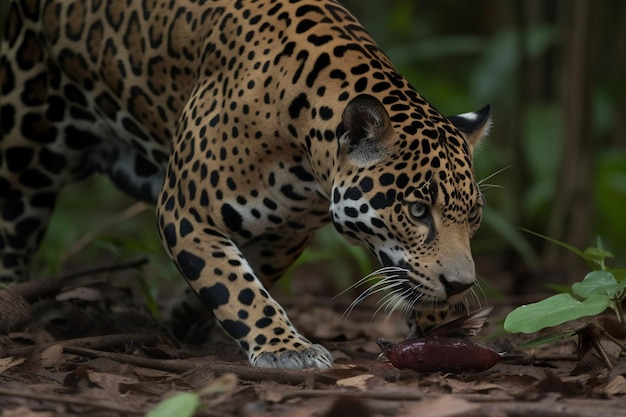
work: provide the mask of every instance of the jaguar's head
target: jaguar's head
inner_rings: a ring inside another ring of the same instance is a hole
[[[447,313],[448,307],[461,301],[475,282],[475,267],[470,248],[470,240],[480,225],[483,201],[472,170],[473,150],[490,127],[490,110],[488,106],[477,112],[445,118],[416,94],[407,104],[396,101],[389,105],[370,95],[359,95],[345,107],[340,128],[339,173],[333,185],[331,216],[336,229],[348,239],[366,247],[377,256],[383,266],[377,273],[383,278],[362,294],[363,298],[383,288],[388,290],[383,302],[391,309],[401,306],[407,313],[416,311],[418,326],[426,328],[442,320]]]

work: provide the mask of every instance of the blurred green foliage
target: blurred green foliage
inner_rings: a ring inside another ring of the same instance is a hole
[[[589,187],[576,195],[587,209],[582,218],[589,224],[573,224],[569,216],[555,216],[553,208],[563,188],[565,150],[576,145],[566,135],[567,127],[577,120],[566,114],[568,79],[567,45],[572,46],[571,13],[570,1],[477,0],[472,2],[407,0],[372,1],[346,0],[344,4],[353,11],[416,89],[443,113],[449,115],[478,109],[487,103],[492,103],[494,123],[491,135],[475,154],[477,179],[485,178],[497,171],[504,170],[486,182],[503,187],[486,189],[487,208],[483,226],[472,243],[478,254],[513,250],[530,264],[543,257],[544,243],[530,240],[517,229],[523,227],[545,234],[555,222],[562,222],[563,231],[588,230],[580,238],[591,244],[598,233],[620,260],[626,255],[626,157],[625,122],[620,120],[626,109],[626,6],[621,1],[609,1],[594,8],[594,13],[582,16],[594,33],[586,49],[591,59],[580,68],[589,78],[589,112],[573,116],[589,121],[590,129],[582,159],[591,166]],[[113,213],[132,203],[98,179],[92,179],[85,188],[78,187],[61,202],[39,259],[42,264],[53,265],[65,248],[103,219],[103,211]],[[107,229],[99,247],[121,247],[129,251],[161,252],[151,214],[145,213],[141,219],[124,222],[120,227]],[[336,240],[336,233],[325,228],[304,255],[303,260],[354,259],[354,251]],[[357,271],[373,269],[372,258],[359,251]],[[559,235],[553,237],[581,246],[585,245]],[[95,217],[86,217],[95,211]]]
[[[154,208],[135,201],[115,188],[106,176],[95,175],[84,182],[68,185],[61,194],[47,233],[35,258],[35,268],[45,275],[56,275],[62,268],[73,267],[77,268],[119,259],[146,257],[150,259],[148,273],[159,278],[178,279],[176,268],[166,255],[156,230]]]
[[[618,151],[603,151],[598,154],[597,175],[595,176],[593,197],[596,205],[596,222],[598,230],[602,231],[601,235],[604,236],[610,230],[611,240],[612,243],[622,243],[616,246],[621,250],[623,250],[626,237],[626,149]]]

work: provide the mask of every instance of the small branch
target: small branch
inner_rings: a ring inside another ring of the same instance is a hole
[[[621,352],[626,352],[626,345],[619,340],[613,336],[608,332],[605,329],[604,334],[605,336],[614,343],[621,348]]]
[[[332,397],[337,398],[366,399],[389,401],[420,401],[429,398],[438,398],[442,396],[441,394],[436,394],[416,393],[412,394],[408,393],[390,392],[355,391],[350,391],[343,389],[332,389],[330,390],[302,390],[290,392],[286,392],[281,398],[282,402],[297,398],[328,398]]]
[[[626,327],[626,323],[622,307],[622,305],[623,293],[622,296],[618,297],[616,300],[612,300],[615,307],[615,311],[617,316],[618,321],[624,326]]]
[[[66,280],[83,276],[96,274],[106,272],[111,272],[120,270],[138,268],[136,267],[142,266],[148,263],[148,258],[144,256],[135,260],[128,261],[111,264],[99,265],[93,267],[89,267],[81,269],[59,276],[58,280],[59,279],[64,279]]]
[[[189,371],[198,367],[198,365],[191,364],[179,359],[171,360],[158,360],[150,358],[131,355],[90,349],[76,346],[63,346],[64,352],[77,355],[94,358],[104,358],[127,364],[174,373],[180,373]]]
[[[28,301],[33,301],[37,299],[50,297],[60,292],[62,288],[69,287],[77,284],[69,280],[105,272],[110,272],[140,267],[148,262],[148,257],[143,257],[135,260],[85,268],[74,271],[55,277],[40,279],[34,279],[30,281],[14,285],[10,287],[13,292],[20,295]]]
[[[343,389],[331,389],[327,390],[303,390],[286,392],[282,397],[282,402],[296,398],[318,398],[322,397],[327,398],[332,397],[336,397],[359,399],[367,399],[385,401],[421,401],[427,399],[434,399],[444,397],[449,397],[452,395],[445,393],[432,393],[418,392],[412,393],[408,392],[380,391],[350,391]],[[479,394],[471,394],[455,393],[453,397],[463,399],[473,402],[488,403],[501,402],[509,399],[509,395],[498,396]]]
[[[282,384],[291,385],[298,385],[312,382],[324,384],[335,384],[336,378],[325,375],[323,371],[315,370],[292,370],[268,368],[257,368],[246,365],[240,365],[232,363],[219,363],[213,362],[207,365],[202,365],[197,363],[179,359],[171,360],[154,359],[124,354],[101,351],[71,346],[66,346],[63,350],[68,353],[97,358],[102,357],[119,362],[151,369],[175,373],[182,373],[195,371],[200,372],[205,369],[209,372],[218,374],[227,373],[235,373],[240,379],[255,382],[269,380]]]
[[[80,238],[80,239],[73,244],[61,255],[59,263],[61,266],[69,259],[76,255],[93,241],[101,234],[149,209],[151,206],[143,202],[136,202],[123,210],[112,218],[106,220]]]
[[[591,343],[594,349],[598,354],[605,365],[609,371],[613,368],[613,365],[607,353],[600,343],[599,338],[594,337],[591,339]]]
[[[88,348],[101,349],[110,348],[118,346],[124,346],[130,343],[133,343],[138,345],[154,343],[159,338],[163,336],[159,334],[125,333],[121,334],[109,335],[90,337],[72,339],[61,341],[57,341],[19,348],[11,349],[4,351],[0,350],[0,356],[5,357],[12,356],[23,357],[28,355],[35,349],[39,349],[42,351],[54,345],[61,345],[64,349],[73,347],[76,348]]]

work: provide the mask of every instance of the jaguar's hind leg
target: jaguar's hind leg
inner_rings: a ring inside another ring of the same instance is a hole
[[[48,76],[46,64],[46,55],[38,40],[34,30],[29,29],[34,23],[24,18],[18,2],[14,2],[9,12],[4,42],[0,51],[0,85],[2,97],[0,109],[1,122],[0,127],[0,281],[16,281],[27,279],[29,259],[36,249],[48,223],[60,184],[57,178],[65,157],[55,152],[51,144],[57,140],[56,130],[49,117]]]
[[[64,185],[91,172],[85,157],[87,150],[98,140],[79,131],[77,120],[67,120],[72,109],[77,106],[62,95],[61,75],[49,58],[46,49],[41,43],[37,34],[39,22],[35,21],[37,14],[25,10],[33,4],[26,2],[11,2],[3,41],[0,45],[0,89],[1,93],[0,110],[1,121],[0,126],[0,281],[9,282],[28,279],[30,259],[37,249],[46,230],[53,211],[58,193]]]

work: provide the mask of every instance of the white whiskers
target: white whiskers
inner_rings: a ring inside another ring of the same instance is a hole
[[[372,316],[372,320],[381,312],[385,312],[388,319],[395,311],[406,317],[411,317],[418,303],[423,304],[418,308],[423,311],[438,311],[439,304],[436,299],[427,296],[419,289],[424,288],[423,284],[418,284],[407,277],[408,269],[397,267],[383,267],[365,276],[333,298],[336,298],[355,288],[368,285],[350,304],[343,313],[344,317],[348,317],[360,302],[376,294],[383,294],[377,302],[377,307]],[[477,280],[476,285],[456,305],[456,309],[460,308],[466,312],[470,312],[470,304],[476,304],[481,305],[481,298],[485,298],[484,292]]]
[[[495,184],[487,183],[485,182],[487,181],[511,167],[513,165],[509,165],[496,171],[482,179],[477,182],[477,184],[478,188],[481,193],[482,194],[485,190],[495,188],[504,188],[503,186]]]
[[[408,269],[397,267],[383,267],[369,274],[358,281],[336,296],[337,297],[345,293],[350,290],[373,282],[373,284],[364,290],[348,307],[344,313],[344,316],[347,317],[357,305],[367,298],[375,294],[383,292],[388,292],[379,302],[381,305],[374,315],[382,308],[388,309],[390,304],[395,302],[393,309],[397,309],[397,298],[408,291],[405,285],[409,279],[402,276],[408,272]],[[387,305],[387,307],[382,306]]]

